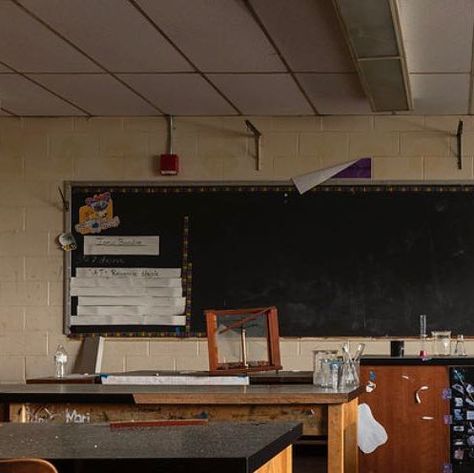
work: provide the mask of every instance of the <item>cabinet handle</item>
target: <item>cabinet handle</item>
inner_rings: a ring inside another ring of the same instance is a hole
[[[424,420],[434,420],[434,417],[430,416],[422,416],[421,419]]]
[[[420,395],[421,391],[424,391],[429,389],[429,387],[427,386],[421,386],[420,388],[415,391],[415,397],[416,403],[421,404],[422,401]]]

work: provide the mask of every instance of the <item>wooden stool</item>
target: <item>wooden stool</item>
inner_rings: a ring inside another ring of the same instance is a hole
[[[0,460],[0,473],[58,473],[58,472],[54,465],[47,461],[42,459],[26,458],[18,458],[16,459]]]

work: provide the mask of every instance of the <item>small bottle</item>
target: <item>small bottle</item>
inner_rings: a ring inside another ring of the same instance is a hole
[[[464,338],[462,334],[459,334],[457,337],[456,343],[455,345],[454,356],[465,356],[467,355],[464,342]]]
[[[54,355],[55,369],[55,377],[58,378],[63,378],[65,375],[65,368],[68,360],[68,356],[66,351],[62,345],[58,345],[57,349]]]

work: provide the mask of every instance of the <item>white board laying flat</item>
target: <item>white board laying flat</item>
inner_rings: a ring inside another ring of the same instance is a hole
[[[182,296],[182,288],[166,287],[155,287],[151,288],[147,287],[136,287],[124,286],[122,287],[79,287],[71,288],[71,296],[78,296],[138,296],[142,295],[146,296],[165,297],[178,297]]]
[[[185,307],[185,297],[162,297],[134,296],[116,296],[112,297],[104,296],[83,296],[78,298],[78,305],[81,306],[138,306],[142,305],[151,306],[166,306],[182,308],[183,312]]]
[[[166,278],[181,278],[181,268],[105,268],[95,267],[93,268],[89,267],[87,268],[76,268],[76,277],[81,278],[92,278],[96,277],[113,278],[141,278],[145,279]]]
[[[180,307],[160,306],[83,306],[79,305],[77,308],[77,316],[92,316],[96,315],[99,316],[108,315],[112,316],[116,315],[125,316],[159,316],[182,315],[184,310]]]
[[[94,277],[88,278],[72,277],[70,288],[91,287],[177,287],[181,288],[181,278],[156,278],[152,279],[120,278],[110,278]]]
[[[137,376],[125,376],[115,375],[113,376],[105,376],[101,378],[102,384],[113,385],[249,385],[249,376],[210,376],[176,375]]]
[[[84,236],[84,255],[159,255],[159,236]]]
[[[132,316],[110,315],[88,316],[78,315],[71,317],[71,325],[75,326],[94,325],[100,326],[101,325],[173,325],[184,326],[186,323],[186,316],[182,315],[174,316]]]

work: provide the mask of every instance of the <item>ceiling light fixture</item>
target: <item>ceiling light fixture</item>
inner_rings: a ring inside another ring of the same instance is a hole
[[[364,90],[374,112],[401,111],[408,111],[413,109],[412,99],[409,85],[406,59],[402,39],[398,12],[395,0],[366,0],[362,1],[346,0],[333,0],[334,5],[347,43],[352,56]]]

